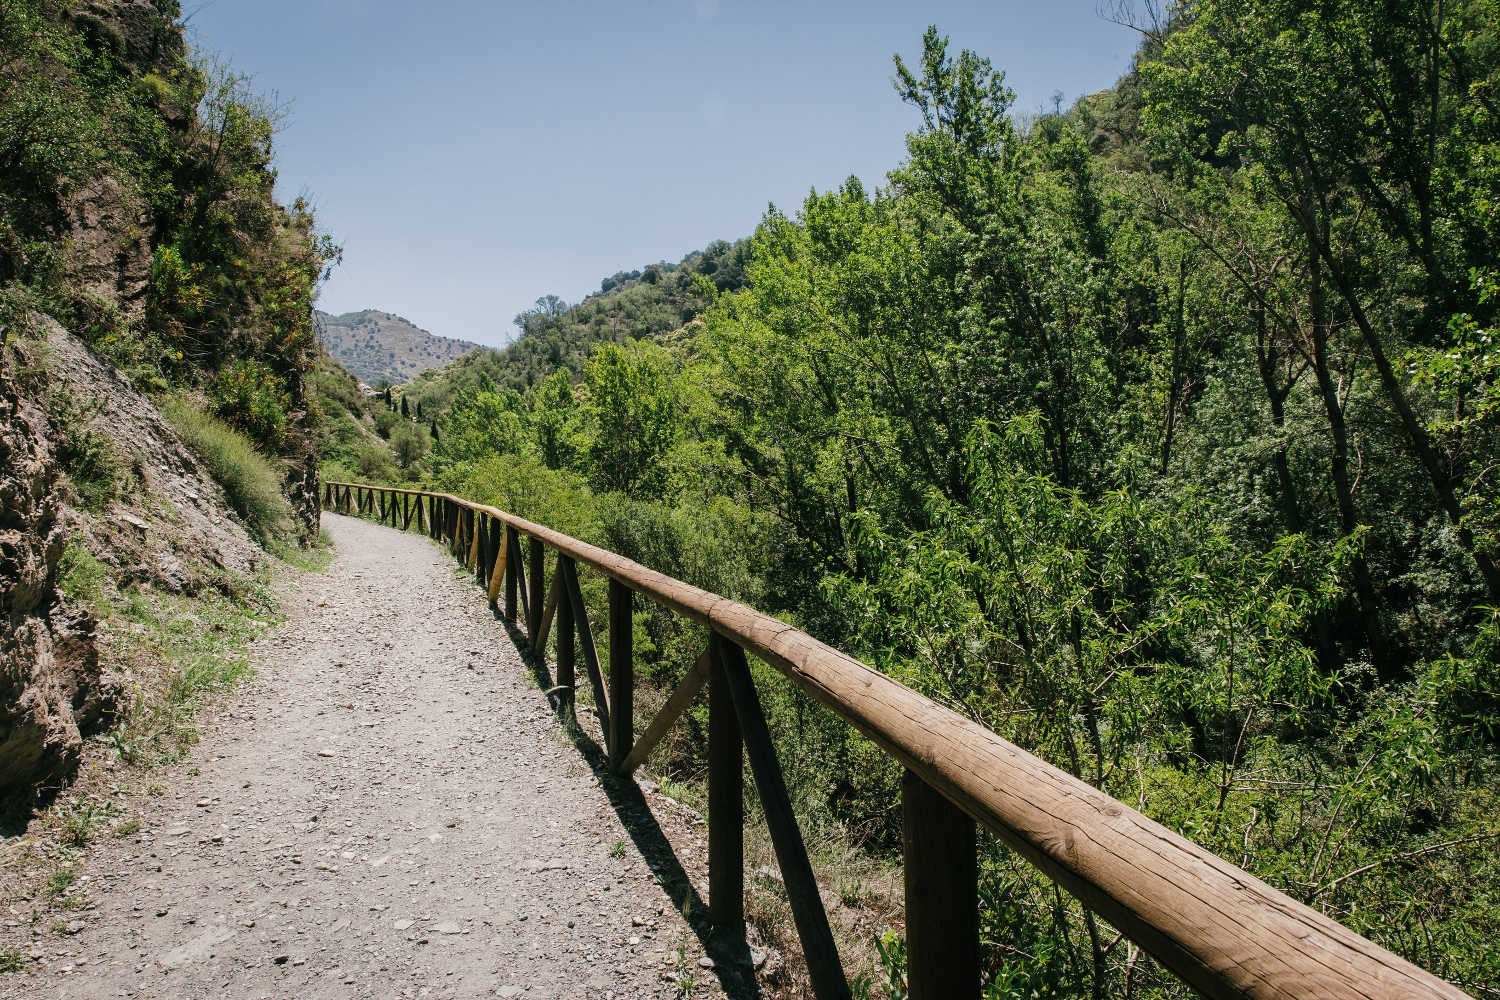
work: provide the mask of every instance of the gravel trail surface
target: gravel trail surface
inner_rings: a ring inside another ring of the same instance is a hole
[[[64,934],[50,935],[34,972],[0,979],[0,995],[71,998],[659,997],[745,995],[727,974],[722,982],[672,898],[693,891],[678,868],[679,888],[669,893],[675,862],[651,855],[641,830],[658,832],[635,786],[607,791],[551,713],[533,675],[472,584],[459,579],[453,563],[427,539],[325,513],[338,555],[326,573],[305,575],[286,595],[287,623],[255,648],[258,675],[209,726],[189,761],[165,779],[166,793],[144,804],[141,833],[98,846],[82,870],[90,902]]]

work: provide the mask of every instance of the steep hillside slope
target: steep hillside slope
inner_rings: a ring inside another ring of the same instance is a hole
[[[0,348],[0,581],[0,739],[0,792],[66,780],[78,765],[83,738],[110,719],[145,681],[110,652],[111,627],[100,625],[99,610],[67,595],[68,558],[85,559],[119,588],[191,596],[210,588],[230,588],[260,572],[270,559],[233,512],[233,504],[211,469],[135,385],[54,321],[38,318],[36,334]]]
[[[317,232],[305,203],[277,203],[271,142],[276,111],[248,90],[244,78],[187,52],[176,0],[15,0],[0,7],[0,582],[0,812],[18,818],[65,787],[80,761],[82,736],[107,722],[121,758],[135,719],[142,725],[128,755],[138,758],[159,740],[175,741],[181,702],[211,680],[212,645],[233,630],[231,616],[207,625],[206,610],[259,592],[270,549],[285,551],[318,535],[317,458],[308,374],[317,350],[310,311],[314,289],[339,250]],[[194,663],[173,662],[166,650],[186,644],[204,646]]]
[[[363,310],[334,316],[320,311],[315,312],[319,340],[333,359],[347,371],[366,384],[376,386],[383,382],[403,384],[422,371],[447,365],[467,353],[481,349],[479,344],[435,335],[396,315],[375,310]]]

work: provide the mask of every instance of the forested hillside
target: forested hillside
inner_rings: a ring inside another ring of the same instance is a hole
[[[874,191],[854,180],[766,218],[741,252],[744,280],[690,282],[680,308],[634,326],[546,300],[523,318],[523,337],[475,379],[449,381],[430,451],[411,474],[603,544],[669,573],[776,613],[959,710],[1478,996],[1500,993],[1500,854],[1492,819],[1500,797],[1500,498],[1496,484],[1500,359],[1494,336],[1500,221],[1500,12],[1491,1],[1395,4],[1189,1],[1165,24],[1148,24],[1134,71],[1116,87],[1059,114],[1017,120],[1001,72],[929,30],[917,61],[897,62],[896,93],[913,111],[906,157]],[[992,997],[1177,995],[1139,952],[994,844],[983,860],[983,937]],[[860,738],[783,692],[770,705],[806,823],[835,824],[874,853],[898,844],[896,770]],[[699,642],[685,627],[651,616],[636,656],[669,685],[689,666]]]
[[[743,288],[749,251],[748,240],[731,244],[718,240],[701,251],[689,252],[678,265],[662,262],[603,278],[599,291],[571,306],[553,294],[541,297],[532,308],[515,317],[519,338],[505,349],[478,352],[460,359],[446,368],[418,375],[403,392],[413,407],[419,400],[430,418],[445,412],[455,396],[486,381],[495,386],[522,391],[561,368],[577,377],[587,357],[599,343],[616,343],[642,338],[662,338],[699,316],[719,292]]]

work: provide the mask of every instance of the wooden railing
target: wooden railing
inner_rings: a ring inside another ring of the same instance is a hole
[[[902,790],[909,996],[917,1000],[979,997],[976,820],[1204,996],[1216,998],[1464,998],[1467,994],[1349,930],[1085,783],[1017,748],[992,732],[780,621],[533,522],[447,494],[329,481],[324,488],[324,509],[370,517],[406,531],[414,525],[447,545],[486,590],[491,606],[513,624],[523,624],[534,654],[543,655],[550,630],[557,628],[555,687],[566,694],[575,688],[576,655],[581,654],[603,728],[610,767],[625,775],[639,766],[706,684],[709,690],[709,913],[717,929],[743,934],[743,758],[749,759],[817,998],[848,998],[848,988],[745,656],[751,652],[866,735],[905,767]],[[708,647],[638,739],[633,726],[632,608],[638,594],[710,629]],[[578,582],[579,563],[609,579],[607,687]],[[550,586],[545,580],[547,549],[556,552]]]

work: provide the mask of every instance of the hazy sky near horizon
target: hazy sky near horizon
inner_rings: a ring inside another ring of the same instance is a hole
[[[1139,36],[1100,15],[1100,0],[959,2],[664,0],[606,3],[595,0],[440,0],[419,4],[389,0],[184,0],[190,37],[199,50],[220,56],[289,109],[277,138],[278,196],[310,198],[321,224],[345,249],[344,262],[321,292],[319,308],[336,313],[371,308],[394,312],[437,334],[497,345],[514,336],[512,317],[546,293],[576,302],[614,272],[681,257],[713,240],[749,236],[770,203],[794,212],[811,189],[826,190],[853,174],[873,189],[904,156],[904,136],[918,121],[892,90],[893,53],[916,63],[924,29],[931,23],[950,38],[950,51],[970,48],[1004,70],[1023,113],[1109,87],[1127,69]]]

